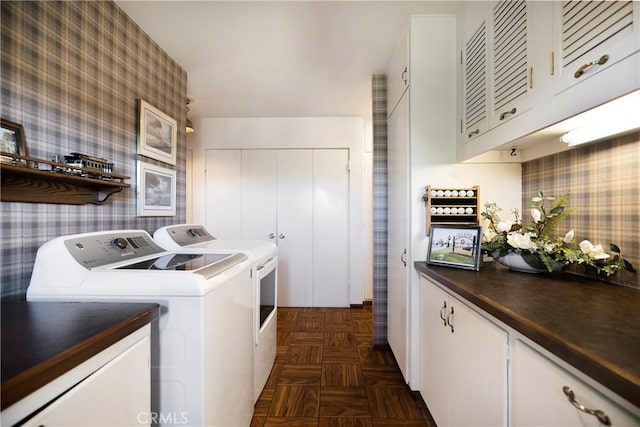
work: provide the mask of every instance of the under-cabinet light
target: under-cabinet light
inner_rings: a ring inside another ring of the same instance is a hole
[[[614,100],[579,115],[571,119],[575,124],[572,130],[560,137],[560,140],[565,143],[570,147],[597,140],[607,137],[623,133],[640,128],[640,90]]]

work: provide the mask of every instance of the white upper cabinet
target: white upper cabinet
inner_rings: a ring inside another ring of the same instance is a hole
[[[488,83],[487,60],[487,32],[486,21],[484,19],[479,25],[464,42],[463,51],[463,61],[464,121],[463,138],[467,140],[471,139],[485,132],[488,128]]]
[[[462,140],[467,141],[474,139],[488,130],[510,120],[528,109],[530,105],[530,93],[533,87],[531,78],[533,71],[529,58],[530,52],[528,31],[530,27],[528,14],[529,4],[523,0],[515,1],[479,2],[470,3],[465,12],[466,22],[463,26],[466,30],[463,35],[461,60],[462,64],[463,113]]]
[[[530,75],[534,72],[529,60],[529,45],[528,30],[530,26],[528,22],[528,3],[523,0],[516,1],[500,1],[493,5],[491,12],[491,74],[492,78],[490,127],[494,127],[514,117],[529,108],[529,92],[533,87]]]
[[[558,142],[559,130],[546,131],[550,126],[640,88],[640,1],[510,1],[502,0],[495,2],[465,2],[460,18],[459,45],[462,52],[459,75],[462,106],[458,109],[461,123],[457,154],[458,161],[524,161],[565,150],[567,146]],[[476,114],[482,104],[477,94],[486,93],[488,120],[486,126],[476,124]],[[516,148],[521,157],[500,156]],[[486,47],[481,47],[483,33],[486,40]],[[492,151],[483,160],[479,156]],[[488,55],[484,62],[482,54]]]
[[[640,36],[638,16],[639,2],[620,1],[570,1],[554,2],[554,23],[558,31],[554,31],[557,71],[555,89],[557,93],[582,82],[623,60],[639,50],[640,46]]]
[[[404,31],[395,49],[390,61],[387,72],[387,117],[391,116],[398,102],[408,87],[409,83],[408,42],[408,31]]]

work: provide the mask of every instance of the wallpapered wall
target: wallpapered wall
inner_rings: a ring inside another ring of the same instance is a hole
[[[186,149],[185,129],[187,73],[156,44],[113,2],[64,1],[18,2],[2,1],[0,14],[2,44],[1,117],[24,125],[29,156],[51,159],[52,155],[79,152],[106,158],[115,163],[114,172],[130,176],[131,188],[114,195],[106,205],[66,205],[1,202],[0,207],[2,218],[1,279],[3,299],[24,299],[38,247],[51,238],[62,235],[112,229],[143,229],[152,232],[161,226],[185,221]],[[143,99],[178,121],[178,149],[176,166],[167,165],[136,155],[137,99]],[[136,163],[138,159],[177,170],[177,215],[173,217],[136,217]]]
[[[386,344],[387,340],[387,119],[387,80],[385,74],[374,74],[372,78],[372,113],[373,137],[373,250],[373,345],[379,345]]]
[[[563,235],[567,230],[574,229],[577,242],[586,239],[595,244],[601,243],[607,252],[610,242],[616,243],[621,249],[625,258],[629,260],[639,272],[635,275],[625,272],[612,276],[608,281],[618,284],[640,288],[640,131],[624,136],[579,147],[551,156],[524,163],[522,171],[523,177],[523,208],[527,207],[531,197],[541,190],[547,195],[556,196],[570,190],[571,196],[568,206],[575,209],[559,226],[558,233]],[[581,273],[580,268],[573,268],[574,273]]]

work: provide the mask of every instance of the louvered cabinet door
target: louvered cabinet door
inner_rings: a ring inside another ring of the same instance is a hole
[[[465,142],[473,139],[487,131],[488,127],[488,74],[487,59],[488,55],[487,48],[487,26],[484,19],[463,41],[462,59],[463,63],[463,110],[462,141]]]
[[[640,2],[627,0],[599,1],[562,1],[554,4],[555,41],[554,59],[556,80],[556,93],[587,80],[610,67],[615,66],[640,50]],[[611,85],[615,89],[616,81],[606,83]]]
[[[489,127],[495,127],[520,114],[530,108],[530,92],[533,88],[533,76],[534,70],[530,63],[529,33],[530,27],[528,10],[530,3],[523,0],[508,1],[504,0],[493,4],[491,11],[490,46],[491,58],[489,65],[491,78],[490,93],[490,106]]]

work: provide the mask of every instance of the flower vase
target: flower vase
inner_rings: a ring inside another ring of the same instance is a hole
[[[495,258],[497,262],[507,267],[511,270],[527,273],[549,273],[548,269],[545,267],[539,267],[533,266],[526,262],[525,260],[519,252],[510,252],[502,256]],[[566,265],[562,263],[556,262],[553,267],[553,271],[557,271],[561,269]]]

